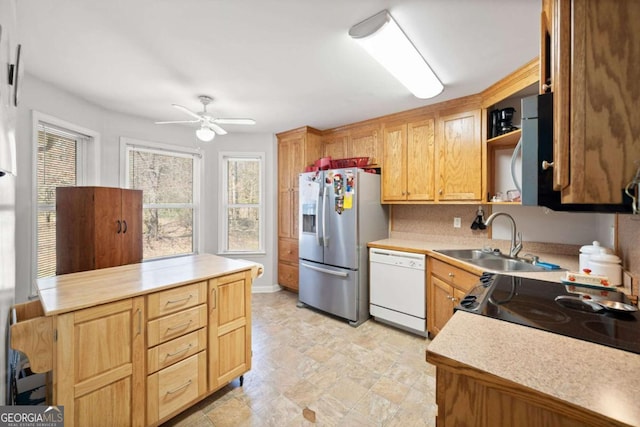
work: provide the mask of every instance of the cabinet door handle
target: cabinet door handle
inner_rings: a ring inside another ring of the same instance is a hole
[[[541,166],[543,170],[546,170],[553,167],[554,166],[554,162],[549,162],[545,160],[543,161]]]
[[[184,329],[188,327],[193,321],[194,320],[189,320],[189,321],[175,326],[171,326],[166,328],[167,331],[171,331],[175,330]]]
[[[175,388],[176,389],[169,390],[165,393],[168,394],[173,394],[179,391],[188,387],[192,382],[192,380],[189,380],[184,384]]]
[[[172,353],[166,353],[166,358],[173,357],[180,354],[184,353],[188,351],[192,348],[193,345],[190,343],[188,346],[180,350],[178,350]]]
[[[138,320],[138,333],[136,334],[140,335],[142,331],[142,313],[140,309],[137,310]]]
[[[124,226],[123,230],[123,234],[125,234],[126,233],[128,228],[127,225],[126,220],[122,220],[123,226]]]
[[[190,300],[193,296],[192,294],[189,294],[187,297],[175,300],[169,300],[164,304],[166,305],[179,303],[181,302]]]
[[[543,92],[547,93],[548,92],[552,90],[552,84],[550,83],[548,84],[546,83],[542,85]]]
[[[438,194],[441,195],[443,194],[443,189],[439,189]]]
[[[217,297],[216,290],[214,287],[212,290],[213,303],[212,304],[212,309],[216,309],[217,303]]]
[[[120,220],[117,220],[117,234],[120,234],[122,230],[122,225]]]

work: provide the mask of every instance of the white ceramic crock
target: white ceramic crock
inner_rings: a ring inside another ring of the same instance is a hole
[[[593,241],[593,245],[585,245],[580,248],[579,263],[579,271],[582,272],[586,269],[591,269],[589,262],[592,255],[599,255],[603,249],[607,254],[613,254],[612,250],[608,248],[602,247],[598,241]]]
[[[598,254],[592,254],[589,261],[589,267],[591,270],[591,274],[609,277],[608,278],[610,284],[614,286],[622,285],[622,270],[620,258],[612,254],[607,253],[604,251]]]

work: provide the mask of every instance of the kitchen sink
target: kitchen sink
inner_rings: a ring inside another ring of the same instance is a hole
[[[552,271],[536,265],[526,260],[517,258],[511,258],[498,252],[490,252],[479,249],[453,249],[451,250],[435,250],[439,253],[474,265],[487,270],[501,271],[508,272],[512,271],[527,272],[545,272]]]

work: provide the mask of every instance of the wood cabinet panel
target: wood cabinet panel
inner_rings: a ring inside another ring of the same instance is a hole
[[[418,122],[408,123],[407,148],[407,200],[414,200],[429,201],[434,200],[435,192],[435,119],[428,119]]]
[[[285,261],[291,263],[298,263],[299,258],[298,241],[289,239],[279,239],[278,245],[279,260]]]
[[[97,390],[87,394],[77,399],[75,403],[75,413],[70,413],[65,406],[65,425],[69,425],[68,418],[73,417],[76,426],[123,426],[132,425],[131,408],[132,386],[130,378],[123,378]]]
[[[350,157],[348,153],[348,133],[345,131],[340,132],[332,133],[322,138],[324,155],[332,158],[333,159],[340,159]]]
[[[552,25],[550,46],[552,63],[552,87],[554,102],[554,189],[562,191],[562,203],[618,204],[623,202],[623,190],[635,175],[640,147],[640,127],[635,119],[640,90],[640,81],[634,72],[640,52],[640,35],[636,23],[640,18],[640,2],[609,0],[595,2],[584,0],[554,0],[550,8]],[[543,40],[548,34],[542,31]]]
[[[479,276],[470,272],[463,270],[445,262],[432,258],[431,265],[431,273],[450,283],[454,286],[464,291],[469,291],[478,282]]]
[[[450,297],[453,295],[453,287],[436,277],[431,275],[431,294],[429,297],[429,307],[428,314],[430,311],[432,320],[429,330],[434,336],[443,328],[446,323],[453,315],[453,304]]]
[[[347,153],[349,157],[369,157],[369,163],[375,165],[381,165],[382,161],[382,153],[380,133],[380,125],[367,125],[365,126],[357,127],[350,130],[349,140]]]
[[[406,148],[407,132],[406,124],[385,127],[383,133],[383,157],[384,169],[382,175],[382,201],[401,201],[406,199],[407,154]]]
[[[484,159],[481,132],[480,110],[473,111],[444,116],[439,119],[439,136],[440,140],[438,166],[439,180],[438,201],[471,200],[482,200],[482,183]]]
[[[297,264],[294,265],[280,262],[278,265],[278,283],[282,286],[284,286],[292,290],[298,290],[299,274],[299,268]]]
[[[57,187],[56,192],[56,274],[62,274],[104,268],[139,262],[142,260],[142,191],[107,187]]]

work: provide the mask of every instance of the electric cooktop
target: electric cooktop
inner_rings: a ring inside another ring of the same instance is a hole
[[[485,273],[481,278],[479,284],[465,296],[456,309],[502,320],[640,354],[640,311],[628,311],[634,308],[624,293],[613,291],[602,291],[554,282],[489,273]],[[612,307],[606,309],[599,301]]]

